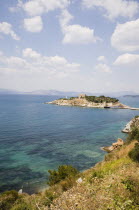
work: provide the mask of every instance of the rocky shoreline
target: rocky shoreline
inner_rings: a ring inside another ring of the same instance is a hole
[[[133,127],[135,127],[139,128],[139,116],[136,116],[128,123],[127,124],[123,130],[121,131],[124,133],[130,133],[131,132]]]
[[[139,116],[135,116],[130,122],[128,122],[124,129],[122,131],[123,133],[127,133],[127,134],[131,132],[133,128],[138,128],[139,130]],[[122,139],[118,138],[117,142],[113,143],[111,146],[101,147],[102,150],[107,152],[109,153],[121,147],[124,143],[124,141]]]
[[[120,148],[124,143],[124,141],[120,138],[118,138],[117,142],[114,143],[110,146],[100,148],[104,151],[108,152],[109,153],[115,150],[116,149]]]

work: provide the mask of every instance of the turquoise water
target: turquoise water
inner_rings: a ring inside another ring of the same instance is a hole
[[[121,131],[129,120],[136,115],[139,115],[139,111],[127,110],[99,109],[74,107],[66,107],[47,104],[43,104],[43,102],[54,100],[59,97],[19,95],[1,95],[0,98],[0,192],[7,190],[14,189],[18,190],[22,188],[24,192],[33,193],[45,187],[48,175],[47,173],[48,169],[55,169],[62,164],[71,164],[81,171],[87,169],[103,159],[105,152],[101,151],[100,147],[109,145],[115,141],[119,137],[123,138],[127,137]],[[128,105],[131,105],[135,107],[139,107],[139,98],[120,98],[121,101]]]

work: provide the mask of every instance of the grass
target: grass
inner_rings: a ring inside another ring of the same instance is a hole
[[[129,151],[133,149],[136,142],[135,140],[129,144],[124,146],[120,149],[111,153],[106,156],[106,160],[98,164],[94,167],[82,173],[83,183],[81,184],[77,184],[70,189],[64,193],[53,202],[51,209],[55,209],[55,205],[59,209],[70,209],[72,206],[72,209],[87,209],[92,210],[90,209],[109,210],[134,210],[139,209],[139,165],[135,162],[130,159],[128,155]]]

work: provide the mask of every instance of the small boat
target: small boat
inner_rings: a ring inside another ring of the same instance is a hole
[[[108,106],[104,106],[104,108],[111,108]]]

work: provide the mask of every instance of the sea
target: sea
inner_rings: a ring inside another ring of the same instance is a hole
[[[135,110],[113,109],[104,109],[92,108],[72,107],[60,106],[49,104],[44,104],[44,102],[48,102],[60,98],[57,96],[23,95],[0,95],[0,192],[14,189],[18,191],[21,189],[30,194],[44,190],[47,186],[48,176],[49,176],[48,169],[53,170],[58,168],[58,166],[65,164],[75,166],[80,172],[94,166],[98,162],[103,160],[106,153],[99,148],[110,145],[119,138],[126,139],[127,135],[121,132],[124,127],[134,116],[139,115],[139,111]],[[135,107],[139,107],[139,97],[119,97],[120,101],[125,104]]]

